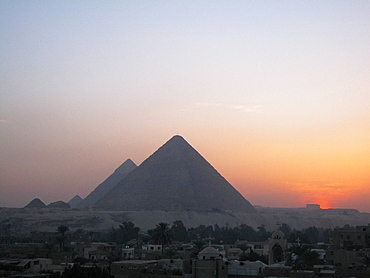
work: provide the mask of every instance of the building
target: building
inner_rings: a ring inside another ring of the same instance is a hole
[[[167,259],[163,260],[134,260],[113,262],[111,266],[111,275],[115,278],[125,278],[148,277],[165,277],[178,278],[182,277],[183,260],[179,259],[174,260]]]
[[[196,259],[192,261],[192,278],[224,278],[228,277],[228,269],[226,264],[223,259],[222,255],[213,247],[209,246],[200,251]]]
[[[143,245],[140,251],[141,251],[141,259],[146,260],[157,260],[161,258],[162,256],[162,245],[150,244],[145,244],[147,245]]]
[[[134,259],[135,253],[134,248],[127,246],[126,247],[122,249],[122,256],[123,260],[130,260]]]
[[[250,262],[252,261],[229,261],[226,263],[228,267],[228,276],[229,278],[233,277],[248,276],[259,276],[263,275],[264,269],[267,265],[260,261]]]
[[[285,252],[288,248],[287,239],[286,241],[284,233],[280,230],[276,230],[272,235],[272,237],[270,241],[269,242],[269,261],[268,259],[269,265],[272,264],[286,260],[285,259]]]
[[[24,274],[37,274],[42,272],[49,271],[53,270],[52,260],[48,258],[36,258],[34,259],[25,259],[1,260],[0,263],[3,266],[12,266],[14,270],[16,270]]]
[[[306,209],[311,210],[319,210],[321,209],[319,204],[306,204]]]
[[[329,247],[326,251],[326,260],[328,264],[334,265],[335,268],[344,269],[362,269],[364,266],[364,259],[366,256],[370,256],[370,224],[366,226],[359,226],[355,228],[347,226],[343,228],[339,229],[334,229],[331,234],[329,241]]]
[[[96,243],[92,243],[90,247],[88,247],[84,248],[84,258],[91,260],[98,261],[103,261],[113,259],[120,256],[121,252],[121,246],[114,244],[104,243],[94,242]]]
[[[234,259],[238,259],[242,253],[242,251],[239,247],[241,245],[245,245],[250,249],[245,252],[247,253],[252,252],[256,253],[261,256],[265,256],[268,257],[268,263],[273,264],[285,260],[285,253],[288,248],[288,244],[284,234],[281,230],[277,230],[273,233],[271,238],[263,242],[254,242],[240,241],[236,242],[235,246],[229,246],[227,249],[227,255],[229,260]]]

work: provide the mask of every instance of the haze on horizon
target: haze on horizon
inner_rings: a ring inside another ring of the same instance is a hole
[[[330,207],[353,208],[370,213],[370,1],[364,1],[67,1],[0,1],[0,206],[22,207],[37,196],[46,203],[61,200],[67,201],[77,194],[84,198],[128,157],[138,165],[175,134],[180,134],[208,161],[252,204],[274,207],[302,207],[309,203],[318,203],[324,208]]]

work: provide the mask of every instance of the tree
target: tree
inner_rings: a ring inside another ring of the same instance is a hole
[[[182,221],[180,220],[176,220],[178,221],[174,221],[172,226],[171,228],[171,232],[173,236],[173,239],[181,242],[185,242],[187,238],[188,235],[187,230]]]
[[[258,239],[256,231],[251,227],[245,224],[242,224],[238,226],[239,230],[238,239],[244,239],[248,241],[258,241]]]
[[[193,248],[192,252],[190,256],[192,257],[190,258],[195,258],[204,247],[206,245],[204,241],[196,240],[198,241],[193,242]]]
[[[290,257],[287,263],[288,265],[292,265],[294,270],[312,269],[313,265],[318,264],[323,264],[323,261],[319,258],[319,254],[315,251],[310,250],[308,247],[299,245],[294,245],[289,249],[290,253]]]
[[[61,237],[64,237],[66,232],[69,231],[69,227],[65,225],[60,225],[59,227],[58,225],[57,232],[59,233],[63,236]]]
[[[268,238],[271,237],[272,232],[271,234],[271,232],[267,232],[266,228],[264,224],[263,224],[258,227],[257,226],[257,230],[258,230],[256,234],[257,236],[257,240],[260,241],[264,241],[268,239]]]
[[[319,236],[319,230],[314,226],[312,227],[310,227],[304,230],[303,231],[304,236],[307,240],[307,243],[312,244],[317,244]]]
[[[251,248],[250,253],[246,254],[246,260],[254,262],[252,261],[258,261],[258,260],[266,264],[268,264],[268,257],[263,255],[259,255],[259,254],[255,252],[254,252]]]
[[[122,243],[125,244],[129,241],[133,239],[137,239],[138,233],[138,231],[141,229],[138,227],[136,227],[134,223],[129,221],[125,221],[121,224],[123,225],[119,225],[119,234],[118,243]]]
[[[160,244],[162,247],[162,257],[163,259],[164,247],[165,246],[171,244],[172,240],[172,235],[170,232],[169,224],[167,223],[162,222],[158,224],[157,225],[155,229],[154,229],[152,238],[153,240],[156,244]]]
[[[108,230],[109,236],[110,241],[116,242],[118,244],[124,244],[126,245],[128,241],[133,240],[137,240],[140,232],[141,231],[139,227],[135,226],[136,225],[132,222],[128,221],[125,221],[121,224],[120,224],[118,229],[117,229],[113,227]]]
[[[138,227],[134,227],[134,230],[133,228],[135,235],[136,242],[137,254],[138,258],[140,258],[141,257],[140,252],[140,243],[141,229]]]
[[[280,230],[284,233],[285,237],[285,238],[289,238],[291,233],[292,233],[292,230],[290,226],[286,223],[282,223],[281,228],[280,226]]]
[[[55,244],[54,244],[50,242],[45,242],[44,244],[44,248],[48,250],[47,257],[50,258],[51,256],[51,254],[55,247]]]
[[[247,259],[246,249],[247,250],[250,248],[245,244],[240,244],[239,246],[238,244],[238,248],[242,250],[242,254],[240,256],[239,260],[242,261],[246,261]]]
[[[57,233],[61,234],[60,235],[60,237],[57,237],[57,241],[59,242],[60,246],[60,251],[65,248],[65,234],[68,230],[69,232],[69,227],[65,225],[61,225],[57,227]]]

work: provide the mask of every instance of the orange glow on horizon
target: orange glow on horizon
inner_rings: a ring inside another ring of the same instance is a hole
[[[203,146],[198,148],[207,160],[248,200],[254,205],[288,207],[303,207],[307,204],[319,204],[322,209],[335,208],[356,208],[362,210],[358,206],[367,207],[366,202],[358,203],[354,200],[361,199],[370,194],[369,188],[370,174],[368,170],[370,153],[369,148],[361,142],[355,146],[345,143],[338,147],[337,143],[332,146],[327,142],[318,142],[314,144],[305,139],[301,141],[296,138],[292,139],[258,137],[251,139],[247,137],[235,139],[232,145],[227,144],[219,145],[215,142],[212,146]],[[217,152],[211,152],[216,148]]]
[[[330,209],[331,207],[327,205],[323,202],[321,203],[317,203],[319,204],[321,209]]]

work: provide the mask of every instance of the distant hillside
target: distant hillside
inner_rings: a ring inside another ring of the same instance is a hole
[[[312,226],[328,228],[342,227],[347,224],[351,226],[367,225],[370,221],[370,213],[361,213],[354,210],[320,210],[312,211],[305,209],[256,208],[257,212],[249,213],[189,212],[143,211],[130,212],[114,211],[109,212],[87,209],[71,209],[50,208],[44,209],[30,209],[0,208],[0,231],[10,226],[12,234],[16,235],[23,234],[28,234],[33,231],[43,231],[54,232],[59,225],[64,224],[68,226],[71,231],[82,229],[89,231],[106,231],[112,227],[118,228],[123,221],[130,221],[145,231],[154,228],[158,223],[162,222],[169,223],[171,226],[175,220],[181,220],[185,226],[189,228],[201,225],[215,225],[233,227],[243,224],[250,226],[256,229],[261,225],[265,225],[267,230],[272,231],[277,229],[279,223],[287,223],[292,229],[301,230]]]
[[[141,165],[129,174],[101,199],[96,204],[97,207],[107,210],[136,211],[151,211],[155,210],[178,211],[184,211],[247,212],[254,212],[255,210],[251,204],[228,182],[187,142],[180,136],[174,136],[141,164]]]
[[[95,203],[104,197],[106,193],[110,191],[115,185],[122,180],[132,171],[137,167],[135,163],[130,159],[128,159],[123,163],[105,180],[94,189],[86,198],[82,200],[78,206],[80,207],[90,205],[95,205]]]

